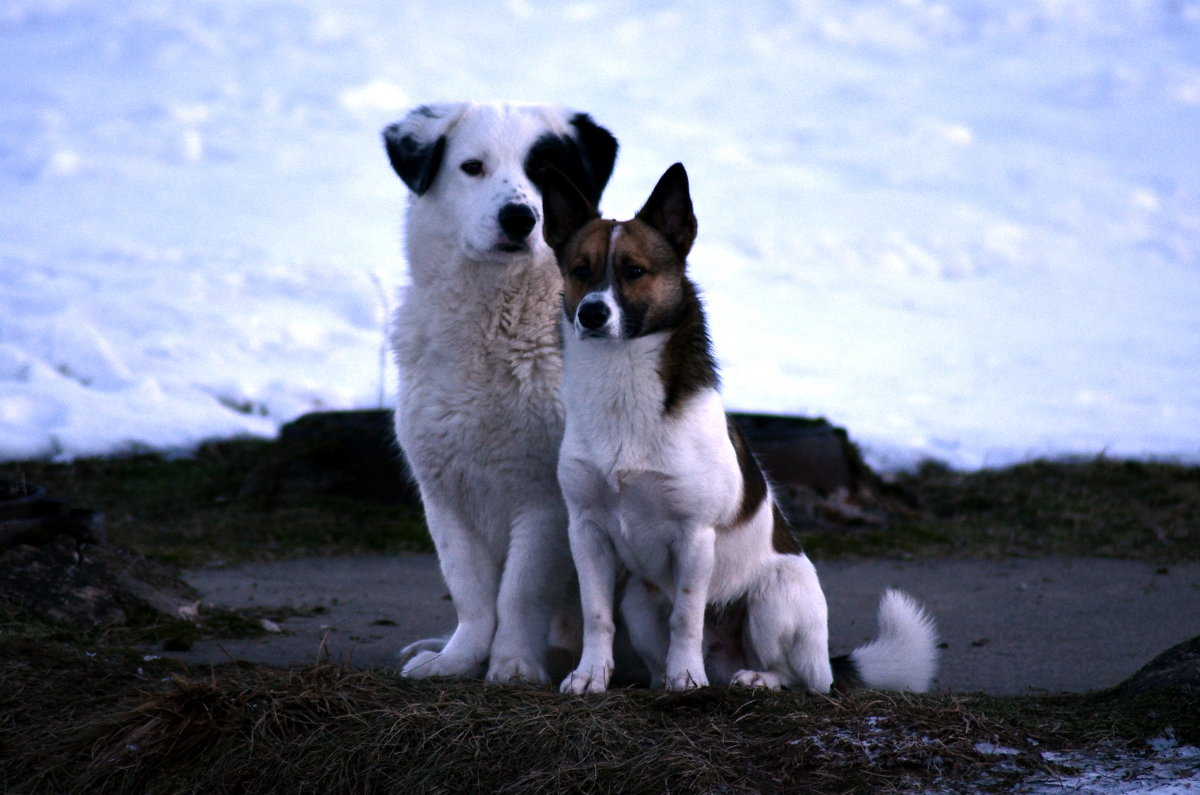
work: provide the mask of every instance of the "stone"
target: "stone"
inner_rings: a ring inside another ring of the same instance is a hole
[[[247,479],[243,492],[250,496],[270,498],[274,493],[299,491],[346,496],[384,503],[399,503],[420,507],[417,489],[408,474],[392,427],[392,412],[388,410],[310,412],[283,426],[269,456]]]
[[[199,594],[169,569],[108,542],[101,512],[70,508],[62,501],[49,499],[40,487],[14,481],[0,481],[0,604],[9,610],[23,611],[46,620],[88,627],[126,624],[132,617],[149,612],[178,617],[179,606],[199,600]]]
[[[1190,689],[1200,691],[1200,635],[1175,646],[1158,655],[1128,679],[1121,683],[1115,690],[1122,695],[1135,695],[1170,688]]]

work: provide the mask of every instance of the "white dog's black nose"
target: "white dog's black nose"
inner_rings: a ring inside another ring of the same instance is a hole
[[[537,221],[537,217],[533,208],[527,204],[509,203],[502,206],[498,215],[498,219],[501,229],[508,238],[515,242],[522,242],[532,231]]]
[[[577,314],[577,320],[584,329],[591,331],[599,330],[605,326],[610,316],[610,309],[604,301],[590,301],[579,306]]]

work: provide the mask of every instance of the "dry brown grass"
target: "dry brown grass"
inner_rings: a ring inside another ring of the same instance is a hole
[[[938,554],[999,555],[1071,555],[1173,561],[1200,559],[1200,467],[1099,457],[1070,461],[1033,461],[1003,469],[961,473],[930,465],[900,481],[919,498],[921,513],[907,520],[910,530],[924,530],[938,537],[940,546],[928,550]]]
[[[291,671],[232,665],[201,671],[116,648],[124,636],[115,631],[97,634],[36,625],[0,612],[0,792],[227,792],[702,792],[978,790],[983,784],[1006,792],[1012,778],[1044,765],[1039,750],[1098,742],[1136,743],[1170,727],[1183,742],[1200,743],[1200,692],[1156,693],[1127,698],[1114,693],[1046,698],[914,697],[862,692],[830,698],[713,688],[685,695],[626,690],[583,700],[540,689],[406,681],[389,674],[323,666]],[[864,529],[805,539],[806,546],[829,554],[952,555],[1063,554],[1178,560],[1200,558],[1200,468],[1099,460],[1070,463],[1036,462],[1002,471],[961,474],[930,466],[903,482],[921,507],[886,529]],[[420,535],[413,516],[287,494],[266,503],[243,488],[262,452],[254,443],[212,445],[192,460],[168,462],[149,456],[60,464],[9,465],[74,503],[107,510],[115,539],[166,560],[185,561],[406,548]],[[1018,749],[1002,762],[978,749],[981,742]]]
[[[92,658],[67,665],[71,652],[27,648],[0,666],[1,703],[8,716],[0,725],[5,752],[1,778],[17,791],[193,793],[206,792],[637,792],[888,791],[975,779],[996,762],[974,748],[979,741],[1026,747],[1031,732],[982,712],[963,699],[861,692],[837,697],[710,688],[686,694],[626,690],[591,698],[564,696],[548,690],[454,682],[413,682],[385,673],[320,666],[291,671],[229,665],[201,672],[170,671],[170,662],[141,665],[129,658]],[[71,676],[75,688],[63,688],[62,676]]]

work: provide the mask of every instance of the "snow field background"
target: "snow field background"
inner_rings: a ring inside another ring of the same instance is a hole
[[[690,265],[706,296],[730,409],[825,416],[849,429],[877,467],[904,467],[931,456],[963,469],[1008,464],[1035,456],[1108,455],[1200,461],[1200,3],[1049,0],[686,3],[672,2],[331,2],[3,0],[0,14],[0,459],[80,456],[143,449],[185,451],[207,437],[272,433],[306,410],[388,405],[396,380],[383,345],[385,318],[406,278],[399,235],[406,193],[382,154],[378,131],[417,103],[462,98],[557,102],[589,112],[623,145],[602,209],[619,218],[634,213],[664,169],[677,159],[688,166],[701,231]]]

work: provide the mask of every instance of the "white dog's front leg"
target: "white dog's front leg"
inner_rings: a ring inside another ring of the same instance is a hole
[[[407,677],[420,678],[441,676],[460,677],[477,677],[481,675],[487,662],[496,625],[496,603],[500,571],[489,551],[475,532],[461,521],[455,512],[431,499],[427,499],[425,506],[427,521],[436,544],[443,577],[449,589],[458,617],[458,624],[449,640],[439,649],[436,641],[421,641],[419,649],[408,648],[414,652],[403,665],[402,674]]]
[[[567,522],[566,507],[558,503],[554,509],[528,510],[519,516],[513,527],[506,564],[502,577],[497,605],[498,623],[492,646],[487,680],[497,682],[523,681],[536,684],[550,683],[546,668],[547,639],[553,610],[565,601],[568,586],[571,582],[571,556],[564,541]],[[541,503],[555,506],[557,493],[541,499]]]
[[[686,528],[672,546],[675,566],[675,592],[669,622],[670,639],[667,656],[665,688],[669,690],[685,690],[706,686],[708,682],[703,659],[703,643],[705,611],[715,555],[715,530],[710,527]]]
[[[577,519],[573,514],[569,529],[570,545],[578,573],[584,626],[583,650],[579,666],[562,681],[561,691],[565,693],[598,693],[606,690],[613,671],[613,641],[615,630],[613,607],[617,569],[616,553],[605,529],[596,521],[589,519]]]

